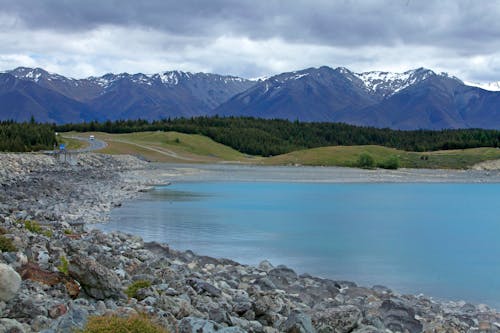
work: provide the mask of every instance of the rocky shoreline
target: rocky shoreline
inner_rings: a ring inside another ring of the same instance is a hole
[[[500,330],[500,314],[485,305],[475,305],[464,302],[439,302],[425,296],[401,295],[383,286],[361,287],[352,282],[323,279],[304,274],[299,276],[291,269],[284,266],[274,266],[265,261],[255,267],[242,265],[227,259],[217,259],[172,249],[164,244],[146,243],[138,237],[117,232],[108,234],[97,231],[86,232],[85,225],[105,220],[110,209],[148,189],[149,184],[167,182],[175,172],[161,171],[133,157],[114,157],[98,154],[80,154],[74,164],[59,163],[51,156],[33,154],[0,154],[0,244],[3,248],[0,254],[0,332],[68,332],[84,326],[89,316],[111,314],[123,316],[144,312],[171,332],[382,332],[496,332]],[[138,287],[131,292],[131,285]]]

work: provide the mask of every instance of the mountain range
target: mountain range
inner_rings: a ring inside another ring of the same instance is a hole
[[[500,83],[482,85],[466,82],[445,73],[439,73],[423,68],[397,73],[375,71],[356,74],[345,67],[333,68],[324,66],[279,74],[265,79],[251,80],[238,77],[213,74],[170,71],[154,74],[107,74],[103,76],[75,79],[48,72],[42,69],[21,67],[0,73],[0,119],[29,120],[32,115],[37,121],[63,123],[95,120],[140,119],[152,120],[166,118],[219,115],[224,116],[246,116],[308,121],[342,122],[364,126],[387,127],[397,129],[500,128]]]

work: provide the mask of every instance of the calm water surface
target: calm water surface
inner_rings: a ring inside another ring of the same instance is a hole
[[[439,298],[485,303],[500,308],[500,184],[338,184],[266,182],[181,182],[170,186],[158,187],[139,200],[128,202],[112,212],[111,223],[99,226],[106,231],[117,230],[140,235],[147,241],[155,240],[168,243],[176,249],[190,249],[200,254],[229,258],[248,264],[256,264],[266,258],[274,264],[286,264],[300,273],[306,272],[328,278],[352,280],[362,285],[382,284],[403,293],[423,293]]]

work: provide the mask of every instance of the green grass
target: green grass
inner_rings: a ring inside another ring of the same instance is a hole
[[[500,159],[500,149],[492,148],[478,148],[462,150],[452,150],[420,153],[414,152],[408,152],[380,146],[331,146],[297,151],[286,154],[275,156],[262,161],[268,165],[288,165],[292,164],[319,166],[334,166],[357,167],[361,154],[368,154],[373,157],[376,166],[386,163],[390,158],[397,158],[399,162],[399,167],[410,168],[424,168],[465,169],[483,161],[495,159]]]
[[[151,286],[151,282],[146,280],[138,280],[133,283],[129,286],[127,288],[124,293],[129,297],[138,299],[138,298],[137,292],[141,289],[150,287]],[[143,300],[141,299],[139,299],[139,300]]]
[[[239,152],[229,147],[216,142],[207,137],[200,135],[179,133],[177,132],[161,132],[142,132],[122,134],[93,133],[97,138],[107,142],[109,146],[99,152],[114,154],[124,154],[139,155],[151,161],[166,162],[198,163],[223,162],[221,161],[234,162],[247,162],[255,159]],[[82,136],[90,135],[92,133],[83,133]]]
[[[57,137],[58,144],[65,144],[67,150],[71,150],[80,149],[86,147],[88,144],[86,142],[68,137],[68,136],[77,135],[79,134],[75,132],[73,132],[69,133],[59,134]]]
[[[360,156],[367,154],[373,158],[376,167],[392,168],[396,167],[411,168],[423,168],[466,169],[478,163],[489,160],[500,159],[500,149],[492,148],[477,148],[462,150],[451,150],[431,152],[409,152],[381,146],[336,146],[324,147],[302,150],[267,158],[245,155],[231,148],[216,142],[207,137],[200,135],[157,131],[159,132],[141,132],[122,134],[92,133],[70,133],[70,135],[78,135],[86,138],[91,134],[108,143],[108,147],[98,152],[113,154],[129,154],[142,157],[150,161],[163,162],[190,163],[218,163],[222,162],[273,165],[289,165],[336,166],[359,167]]]
[[[75,332],[84,333],[168,333],[168,331],[160,326],[154,323],[145,315],[133,315],[129,317],[119,317],[115,315],[111,316],[91,316],[83,330],[78,330]]]

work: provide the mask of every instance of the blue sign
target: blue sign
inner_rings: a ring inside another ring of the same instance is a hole
[[[65,144],[60,144],[59,149],[61,150],[65,150]]]

